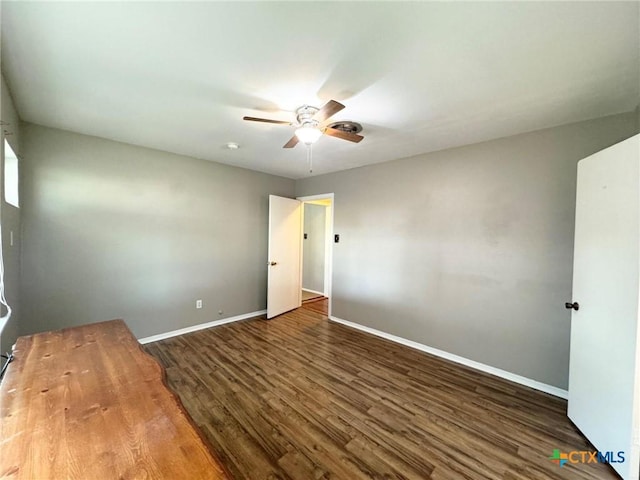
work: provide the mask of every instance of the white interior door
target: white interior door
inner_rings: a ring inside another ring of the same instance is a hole
[[[301,202],[297,200],[269,195],[269,228],[268,251],[268,280],[267,303],[267,318],[271,318],[301,306],[301,223],[302,213]]]
[[[638,356],[638,316],[640,260],[640,136],[636,136],[579,161],[578,171],[573,288],[573,302],[578,302],[579,310],[572,310],[568,416],[601,453],[611,452],[612,466],[624,479],[638,479],[640,465],[638,451],[640,437]]]

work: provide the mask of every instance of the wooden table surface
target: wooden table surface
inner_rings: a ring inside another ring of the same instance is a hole
[[[179,479],[216,479],[229,478],[175,395],[165,386],[164,371],[154,359],[145,353],[121,319],[18,338],[13,359],[0,386],[0,478],[21,479]]]

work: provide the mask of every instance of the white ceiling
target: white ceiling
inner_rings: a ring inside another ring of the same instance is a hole
[[[357,2],[146,2],[142,3],[50,2],[2,2],[2,69],[22,120],[295,178],[307,176],[305,148],[281,149],[293,133],[292,127],[241,121],[244,115],[290,120],[294,109],[304,103],[319,106],[333,98],[347,106],[333,118],[361,122],[365,138],[359,145],[323,136],[314,147],[314,175],[394,159],[591,118],[633,110],[640,100],[640,3],[584,2],[497,3]],[[227,141],[241,144],[237,152],[223,149]]]

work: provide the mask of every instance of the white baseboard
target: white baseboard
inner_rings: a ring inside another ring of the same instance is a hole
[[[305,288],[302,288],[302,290],[307,292],[321,295],[325,296],[324,292],[321,292]]]
[[[200,330],[222,325],[254,317],[265,314],[267,310],[261,310],[232,317],[196,325],[172,331],[151,336],[138,339],[139,344],[145,344],[189,333]]]
[[[494,367],[478,362],[441,350],[413,341],[384,332],[330,315],[329,319],[336,322],[397,343],[416,349],[477,370],[544,392],[564,399],[568,399],[568,391]]]

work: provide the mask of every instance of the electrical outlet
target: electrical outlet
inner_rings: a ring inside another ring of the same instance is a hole
[[[196,309],[201,309],[203,305],[203,304],[201,299],[197,299],[199,300],[196,300]]]

